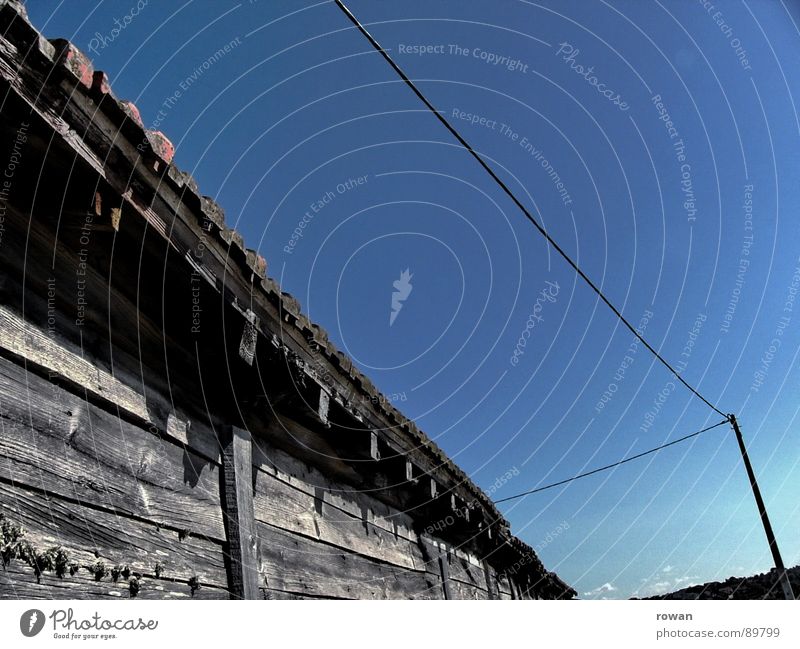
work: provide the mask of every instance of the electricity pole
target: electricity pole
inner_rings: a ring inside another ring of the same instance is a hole
[[[735,415],[729,414],[729,420],[736,435],[738,443],[761,519],[770,548],[786,601],[795,599],[789,579],[777,543],[755,475]]]

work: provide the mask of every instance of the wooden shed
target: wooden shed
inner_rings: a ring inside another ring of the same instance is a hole
[[[225,224],[223,209],[199,190],[194,180],[171,164],[173,147],[163,134],[146,130],[134,104],[117,99],[106,78],[71,42],[45,39],[29,22],[20,2],[0,0],[0,78],[2,102],[0,169],[0,515],[2,519],[0,598],[342,598],[507,599],[572,598],[576,592],[544,567],[532,549],[515,537],[491,501],[416,425],[392,406],[266,273],[266,262]]]

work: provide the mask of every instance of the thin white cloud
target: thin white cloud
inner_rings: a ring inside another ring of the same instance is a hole
[[[663,595],[686,587],[697,583],[698,576],[693,576],[675,577],[671,579],[667,577],[660,581],[651,582],[645,579],[641,581],[646,582],[633,593],[633,596],[640,597],[650,597]],[[675,566],[667,566],[660,572],[667,573],[675,570]]]
[[[618,589],[611,584],[607,582],[606,583],[590,591],[582,593],[586,597],[595,597],[613,592]]]
[[[687,576],[675,578],[674,582],[674,586],[679,586],[683,584],[687,584],[689,582],[693,582],[698,579],[698,576]]]

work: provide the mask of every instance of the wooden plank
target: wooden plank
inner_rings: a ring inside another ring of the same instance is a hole
[[[535,593],[532,587],[529,576],[523,576],[521,581],[516,581],[517,585],[520,595],[519,599],[525,600],[529,600],[536,599]]]
[[[497,578],[498,590],[500,599],[514,599],[514,594],[511,583],[508,577],[504,575],[498,575]]]
[[[256,472],[256,492],[254,502],[256,519],[286,530],[382,561],[410,569],[423,570],[428,569],[417,544],[403,537],[388,531],[363,518],[360,512],[357,516],[334,506],[325,501],[321,488],[314,495],[263,472]]]
[[[381,455],[379,449],[379,439],[378,435],[376,431],[370,431],[369,433],[370,449],[369,454],[371,459],[375,461],[380,461]]]
[[[488,599],[493,600],[500,599],[500,593],[499,593],[495,574],[488,561],[483,560],[484,573],[487,586]]]
[[[72,382],[109,400],[128,412],[146,421],[150,420],[145,399],[143,395],[133,390],[90,362],[71,353],[37,328],[26,322],[19,316],[5,306],[0,305],[0,346],[58,376],[63,377]]]
[[[426,490],[425,494],[425,498],[432,500],[436,499],[440,491],[437,482],[432,476],[429,480],[429,484]]]
[[[371,522],[396,536],[403,536],[418,545],[420,539],[414,529],[415,522],[409,514],[380,501],[371,494],[380,493],[375,489],[355,489],[338,479],[332,479],[330,474],[323,474],[317,469],[277,448],[265,440],[254,438],[256,464],[259,470],[276,477],[283,482],[360,520]],[[310,513],[319,505],[307,500],[304,505],[298,506],[293,518],[305,512],[304,529],[296,526],[289,529],[310,535],[314,538],[324,538],[313,528],[314,520]],[[289,418],[282,416],[276,426],[287,426],[287,430],[294,436],[296,429]],[[438,558],[435,558],[429,569],[438,574]],[[267,513],[261,516],[262,520],[272,522]],[[428,478],[422,481],[430,486],[433,482]],[[257,488],[256,505],[258,510],[259,493]],[[365,551],[370,556],[374,556],[367,547]],[[276,512],[272,516],[278,516],[284,512]],[[419,516],[420,511],[414,510],[415,515]],[[333,543],[339,545],[337,541],[330,539]],[[259,479],[257,470],[257,484]]]
[[[322,597],[292,593],[275,589],[260,588],[261,598],[267,600],[325,600],[340,599],[342,598]]]
[[[457,548],[451,547],[447,544],[437,539],[429,539],[423,536],[423,543],[430,546],[440,557],[440,566],[446,599],[488,599],[488,593],[485,587],[485,579],[483,567],[472,555]]]
[[[252,366],[255,355],[258,336],[255,324],[256,320],[255,314],[248,309],[245,315],[246,319],[243,325],[243,330],[239,347],[239,355],[247,364]]]
[[[262,572],[266,583],[266,587],[306,595],[352,599],[442,599],[440,580],[430,573],[410,570],[374,561],[359,555],[328,546],[257,521]]]
[[[35,491],[0,482],[0,511],[10,523],[21,525],[25,532],[24,538],[41,551],[58,546],[63,547],[69,558],[85,568],[100,559],[109,570],[115,566],[125,566],[151,580],[177,581],[186,584],[196,575],[202,583],[225,589],[227,583],[222,544],[190,536],[180,539],[177,532],[99,510],[89,508]]]
[[[230,582],[229,587],[232,599],[259,599],[259,578],[256,551],[255,523],[253,501],[252,458],[252,449],[250,432],[230,425],[223,433],[223,504],[227,531],[230,567]]]
[[[464,600],[485,600],[489,598],[486,591],[464,583],[456,580],[451,580],[450,587],[453,599]]]
[[[44,490],[93,507],[115,512],[221,541],[225,538],[219,495],[218,468],[191,452],[145,431],[30,373],[7,359],[0,359],[0,475],[31,487]]]
[[[307,463],[292,456],[264,440],[254,438],[254,463],[258,470],[283,482],[353,517],[370,523],[394,535],[407,539],[416,544],[419,540],[419,536],[414,530],[414,522],[411,516],[386,504],[363,491],[349,487],[346,483],[335,481]]]
[[[288,416],[268,411],[264,412],[253,411],[244,413],[247,428],[253,432],[256,457],[262,458],[257,464],[270,464],[269,452],[259,450],[268,447],[279,448],[287,455],[306,463],[315,465],[330,478],[352,485],[357,485],[363,481],[362,475],[354,468],[340,458],[336,447],[327,434],[320,434],[318,422],[316,431],[311,429]]]
[[[431,565],[435,565],[436,570],[439,578],[444,599],[450,600],[455,598],[451,588],[451,583],[450,579],[446,545],[440,542],[424,536],[420,536],[420,545],[424,555]]]
[[[410,483],[414,482],[416,479],[416,472],[413,463],[409,458],[405,458],[404,465],[405,463],[405,480]]]
[[[453,586],[449,573],[449,558],[446,549],[439,547],[438,550],[442,582],[445,599],[451,600],[454,599]]]
[[[317,415],[324,426],[331,426],[328,417],[330,406],[330,396],[328,392],[320,387],[319,389],[318,410]]]
[[[472,555],[466,552],[457,549],[453,549],[448,553],[449,563],[449,573],[451,579],[486,592],[487,590],[486,575],[482,564]]]

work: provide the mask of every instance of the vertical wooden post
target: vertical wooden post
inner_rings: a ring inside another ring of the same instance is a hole
[[[371,430],[369,434],[370,444],[370,458],[374,461],[380,461],[381,457],[379,447],[379,440],[377,432]]]
[[[795,600],[794,595],[777,543],[755,475],[735,415],[731,414],[729,420],[735,433],[751,486],[775,565],[778,577],[786,600]]]
[[[525,575],[524,580],[524,584],[519,584],[520,591],[521,595],[520,599],[538,599],[532,591],[532,586],[529,575]]]
[[[417,480],[415,475],[414,466],[410,459],[406,457],[404,461],[405,465],[405,482],[412,484],[416,484]]]
[[[225,521],[227,532],[229,559],[229,590],[232,599],[259,599],[259,579],[254,522],[252,474],[252,445],[250,432],[234,426],[226,426],[222,433],[223,484],[222,495]]]
[[[319,389],[319,400],[317,414],[322,423],[327,427],[329,427],[330,423],[328,418],[330,406],[330,395],[321,386]]]
[[[444,599],[449,600],[453,599],[449,576],[449,566],[446,551],[442,549],[440,542],[418,532],[419,542],[426,564],[431,568],[432,573],[435,569],[435,562],[438,563],[440,576],[442,583],[443,593]]]
[[[249,308],[245,314],[245,319],[243,331],[239,347],[239,352],[240,356],[248,365],[252,365],[255,357],[255,353],[258,337],[258,328],[257,330],[258,318]]]
[[[499,588],[495,575],[493,573],[488,561],[484,560],[483,563],[485,577],[487,585],[488,599],[493,600],[500,599]]]
[[[440,569],[442,577],[443,589],[445,600],[452,600],[453,598],[450,582],[449,573],[449,551],[439,546],[438,548]]]

